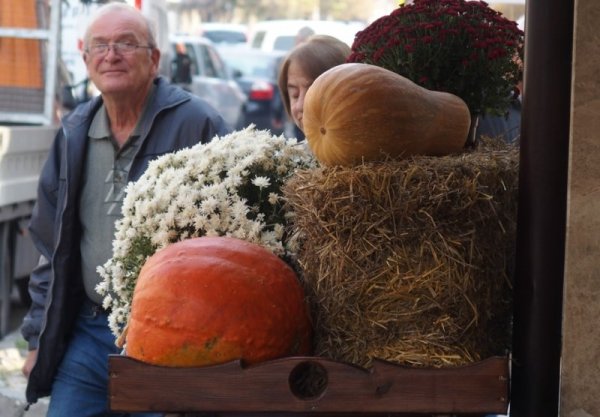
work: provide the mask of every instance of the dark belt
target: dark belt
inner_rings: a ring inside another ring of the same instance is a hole
[[[107,309],[105,309],[100,305],[94,302],[88,298],[86,297],[84,300],[81,310],[82,315],[83,314],[96,316],[100,314],[108,315],[111,311]]]

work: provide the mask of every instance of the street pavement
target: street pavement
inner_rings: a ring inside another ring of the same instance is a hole
[[[26,403],[25,395],[26,379],[22,374],[21,370],[27,351],[27,346],[19,331],[19,326],[24,313],[25,313],[25,307],[16,303],[11,306],[11,331],[0,340],[0,417],[42,417],[46,415],[48,403],[48,398],[42,399],[25,411]]]

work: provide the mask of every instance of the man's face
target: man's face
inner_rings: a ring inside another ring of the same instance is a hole
[[[91,80],[98,89],[105,96],[118,95],[125,95],[145,90],[156,75],[160,56],[158,49],[148,47],[148,32],[144,19],[139,15],[132,13],[113,13],[109,12],[93,22],[88,31],[89,35],[83,57]],[[118,48],[122,45],[129,45],[129,48]],[[101,46],[109,45],[108,49]]]

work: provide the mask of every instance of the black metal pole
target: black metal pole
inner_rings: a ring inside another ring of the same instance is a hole
[[[521,134],[521,147],[518,220],[513,350],[513,368],[511,394],[511,417],[550,417],[559,415],[559,401],[562,315],[569,147],[574,0],[527,0],[526,17],[524,87]]]

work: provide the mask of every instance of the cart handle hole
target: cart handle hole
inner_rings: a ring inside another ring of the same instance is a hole
[[[306,361],[307,362],[302,362],[295,366],[290,373],[288,381],[291,392],[296,397],[302,400],[311,400],[320,397],[326,390],[328,382],[328,375],[326,370],[323,366],[316,362]]]

